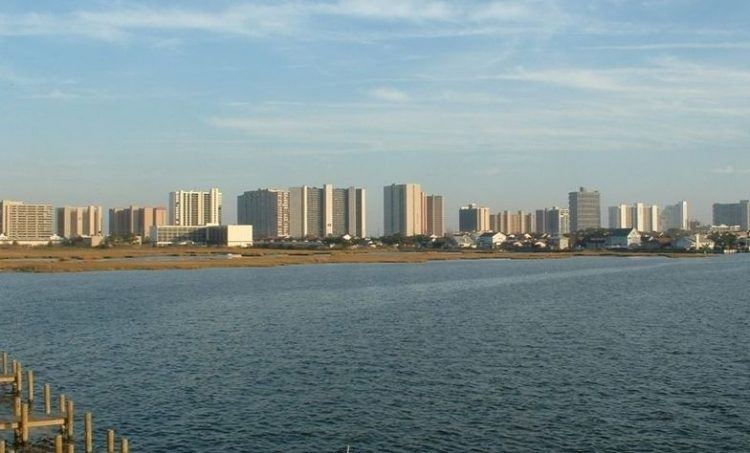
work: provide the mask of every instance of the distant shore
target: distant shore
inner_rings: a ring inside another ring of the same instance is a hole
[[[562,259],[574,257],[651,257],[686,258],[704,257],[702,254],[688,253],[637,252],[623,251],[527,252],[465,250],[459,251],[402,251],[391,249],[345,250],[298,250],[174,247],[157,248],[145,246],[134,246],[105,249],[90,249],[66,247],[40,248],[9,247],[0,249],[0,272],[23,272],[42,273],[147,270],[184,270],[212,268],[268,267],[315,264],[333,264],[422,263],[430,261],[498,259]]]

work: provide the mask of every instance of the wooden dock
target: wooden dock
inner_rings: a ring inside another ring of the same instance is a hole
[[[43,403],[41,409],[37,412],[35,402],[36,390],[33,369],[24,370],[20,362],[16,360],[9,361],[8,353],[4,352],[0,358],[0,394],[3,398],[12,400],[12,408],[10,416],[0,415],[0,453],[10,453],[30,451],[39,452],[74,453],[77,445],[86,453],[95,452],[95,444],[93,432],[93,416],[89,411],[83,414],[83,438],[77,443],[75,434],[76,413],[73,401],[62,394],[58,395],[55,409],[53,410],[51,389],[49,384],[42,385],[42,395]],[[32,431],[39,428],[58,429],[52,442],[32,443]],[[115,432],[109,429],[103,442],[104,449],[98,447],[96,451],[105,451],[109,453],[115,453],[116,443]],[[122,437],[119,440],[119,453],[129,453],[128,438]],[[8,432],[12,432],[12,440],[6,438]]]

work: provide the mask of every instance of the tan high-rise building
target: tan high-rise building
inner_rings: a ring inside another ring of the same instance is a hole
[[[260,189],[253,191],[247,191],[238,197],[237,204],[238,225],[253,225],[253,234],[255,239],[285,237],[290,235],[290,191],[274,189]]]
[[[57,208],[57,234],[62,237],[67,239],[79,237],[86,237],[102,235],[103,231],[102,221],[103,215],[101,206],[73,207],[67,207]]]
[[[217,188],[213,188],[208,191],[179,191],[171,192],[169,198],[169,221],[170,225],[181,226],[195,226],[218,225],[222,224],[222,194]]]
[[[54,234],[53,227],[54,208],[50,205],[38,204],[25,204],[21,202],[2,200],[0,203],[0,233],[9,240],[21,242],[36,242],[49,241]]]
[[[507,234],[529,234],[535,231],[536,227],[534,214],[519,211],[513,212],[506,210],[496,215],[490,225],[493,231],[497,231]]]
[[[384,187],[384,233],[387,237],[396,234],[400,234],[404,236],[412,236],[419,235],[424,233],[423,217],[423,196],[420,184],[394,184]]]
[[[481,207],[475,204],[469,204],[471,205],[461,207],[459,211],[459,230],[462,232],[486,232],[491,230],[489,208],[485,207]]]
[[[146,207],[140,208],[135,206],[131,206],[127,208],[113,208],[109,210],[109,231],[110,235],[122,236],[135,235],[144,238],[150,234],[150,230],[152,226],[160,226],[167,225],[167,209],[164,207]]]
[[[423,218],[424,234],[432,236],[432,235],[440,237],[444,235],[444,211],[443,196],[439,195],[423,195]]]
[[[336,189],[330,184],[324,184],[322,188],[306,186],[290,188],[290,197],[289,201],[290,209],[290,228],[291,236],[300,238],[309,237],[317,238],[348,235],[354,237],[366,237],[366,189],[353,187]]]

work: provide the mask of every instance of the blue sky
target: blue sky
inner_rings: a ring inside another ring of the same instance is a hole
[[[170,189],[221,187],[229,219],[234,220],[236,195],[248,189],[309,184],[361,185],[368,189],[370,232],[382,232],[382,186],[394,182],[420,182],[426,192],[445,194],[448,226],[455,226],[458,206],[472,201],[499,209],[531,209],[567,203],[567,192],[583,185],[601,190],[604,205],[640,201],[662,204],[688,199],[695,217],[709,221],[710,203],[748,198],[750,166],[750,2],[673,0],[563,0],[501,1],[367,0],[234,2],[212,1],[113,2],[109,1],[4,1],[0,12],[0,198],[68,204],[165,204]]]

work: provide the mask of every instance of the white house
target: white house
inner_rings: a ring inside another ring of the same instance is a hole
[[[477,239],[476,244],[477,248],[482,249],[495,249],[497,248],[506,241],[507,237],[506,235],[500,232],[487,232],[480,235]]]
[[[606,248],[611,248],[615,249],[620,248],[626,248],[639,247],[641,244],[641,235],[635,228],[626,228],[622,229],[614,229],[610,230],[610,234],[606,237]]]
[[[715,243],[704,235],[696,234],[695,235],[683,237],[677,240],[672,243],[672,247],[675,249],[684,250],[700,250],[704,249],[713,250]]]

